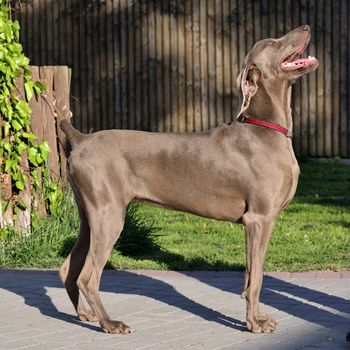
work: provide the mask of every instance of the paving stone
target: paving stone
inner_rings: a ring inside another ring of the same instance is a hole
[[[278,321],[278,328],[273,334],[253,334],[245,330],[245,301],[240,298],[243,282],[243,272],[207,272],[203,271],[187,272],[161,271],[104,271],[101,286],[101,298],[112,317],[123,321],[136,329],[135,333],[127,335],[114,335],[102,333],[98,324],[79,321],[60,281],[57,272],[52,270],[22,270],[0,269],[0,348],[6,350],[15,349],[44,350],[49,349],[78,350],[123,349],[127,350],[146,349],[156,350],[173,349],[238,349],[242,350],[349,349],[350,345],[345,342],[346,331],[350,331],[350,274],[346,271],[338,273],[327,272],[297,273],[266,273],[261,296],[261,310],[268,313]]]

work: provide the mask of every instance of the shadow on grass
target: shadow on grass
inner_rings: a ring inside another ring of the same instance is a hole
[[[314,204],[343,207],[350,207],[350,165],[341,164],[334,160],[324,161],[321,162],[316,160],[303,160],[299,163],[301,171],[297,191],[294,200],[299,203],[310,204]]]
[[[151,260],[164,265],[170,270],[186,270],[190,271],[194,270],[229,271],[240,271],[244,269],[244,265],[240,264],[228,264],[222,261],[218,260],[213,263],[209,263],[206,259],[198,257],[187,259],[182,255],[166,251],[156,242],[156,238],[160,235],[160,228],[154,226],[154,224],[146,219],[137,212],[137,204],[133,204],[128,207],[127,215],[125,221],[124,228],[119,238],[114,247],[114,249],[118,251],[124,256],[133,258],[135,260]],[[60,255],[65,258],[72,248],[76,240],[76,236],[69,236],[64,240],[60,250]],[[107,262],[105,269],[116,269],[111,262]]]

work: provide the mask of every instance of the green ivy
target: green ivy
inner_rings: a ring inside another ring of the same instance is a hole
[[[11,201],[14,211],[25,210],[25,204],[19,198],[18,194],[25,189],[25,183],[29,175],[33,194],[39,190],[49,194],[46,199],[48,207],[57,206],[52,200],[57,200],[60,196],[60,189],[55,182],[51,181],[47,161],[48,161],[49,147],[46,140],[38,144],[36,135],[32,133],[30,128],[31,112],[28,102],[35,96],[39,96],[46,87],[39,81],[33,83],[29,65],[29,59],[24,55],[22,46],[19,42],[19,35],[20,27],[18,22],[11,19],[11,14],[7,1],[0,0],[0,124],[0,174],[10,174],[12,182],[12,190],[16,199]],[[16,86],[16,79],[23,74],[25,95],[25,100],[19,98]],[[29,164],[29,172],[22,168],[22,157],[26,154]],[[42,186],[39,181],[38,167],[42,167]],[[3,211],[10,204],[2,202]]]

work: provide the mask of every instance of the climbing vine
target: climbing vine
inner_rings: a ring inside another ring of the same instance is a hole
[[[49,147],[46,141],[38,143],[36,135],[32,133],[30,128],[31,110],[28,103],[35,95],[39,96],[45,88],[44,84],[39,81],[33,83],[29,66],[29,60],[23,52],[22,46],[19,41],[19,22],[11,20],[11,13],[7,1],[0,0],[0,176],[10,176],[12,193],[11,200],[6,200],[6,195],[1,195],[2,200],[0,204],[3,214],[11,205],[14,215],[20,210],[26,210],[26,205],[20,198],[21,191],[25,190],[25,184],[30,180],[32,194],[38,191],[40,186],[48,186],[48,193],[55,192],[57,185],[48,180],[49,174],[47,166]],[[25,99],[21,98],[15,80],[22,75],[24,80]],[[42,185],[39,183],[38,170],[40,166],[42,170]],[[28,163],[25,168],[23,160],[27,156]]]

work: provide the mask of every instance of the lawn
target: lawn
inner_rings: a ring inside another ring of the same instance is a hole
[[[301,165],[301,175],[295,199],[280,215],[274,228],[267,255],[265,270],[274,271],[343,270],[350,269],[350,166],[342,165],[335,161],[327,162],[303,161]],[[122,238],[113,250],[107,268],[130,269],[216,270],[243,270],[245,261],[244,234],[242,226],[198,217],[193,215],[156,208],[144,204],[131,207]],[[70,196],[67,196],[60,218],[51,218],[37,224],[31,237],[21,237],[13,234],[3,237],[3,248],[0,252],[0,262],[1,266],[22,267],[58,267],[75,241],[75,234],[78,229],[78,220]]]

